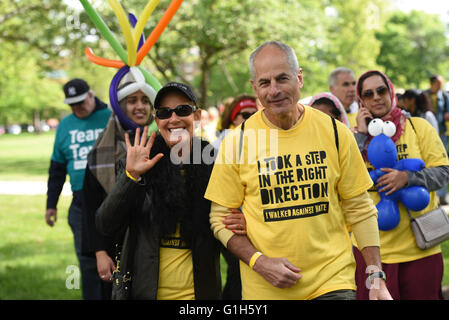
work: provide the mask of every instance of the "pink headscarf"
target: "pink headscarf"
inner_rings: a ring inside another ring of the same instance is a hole
[[[384,116],[382,118],[383,121],[390,121],[394,123],[396,127],[396,133],[391,139],[396,143],[402,134],[405,128],[406,122],[406,117],[404,113],[402,113],[401,109],[397,107],[397,99],[392,82],[390,80],[385,74],[379,71],[375,70],[370,70],[361,75],[358,80],[356,86],[356,92],[358,100],[361,105],[364,105],[363,101],[361,98],[362,84],[360,80],[363,79],[363,81],[372,76],[377,75],[381,76],[387,85],[389,90],[391,102],[391,108],[389,112]],[[366,142],[364,150],[362,154],[365,160],[367,159],[366,152],[368,145],[372,138],[370,135]]]
[[[340,112],[340,116],[338,120],[339,120],[343,123],[348,127],[350,127],[349,121],[345,110],[339,99],[336,96],[329,92],[324,92],[316,95],[312,97],[312,98],[308,104],[309,105],[311,106],[317,100],[322,98],[326,98],[332,101]]]

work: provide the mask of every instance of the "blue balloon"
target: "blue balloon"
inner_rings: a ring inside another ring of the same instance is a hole
[[[392,168],[396,164],[397,160],[397,151],[396,147],[394,143],[390,138],[383,134],[380,134],[372,139],[368,147],[367,151],[367,155],[370,162],[374,167],[378,169],[383,168]]]
[[[394,229],[399,223],[400,219],[400,215],[397,203],[399,200],[408,209],[414,211],[419,211],[424,209],[430,203],[430,194],[426,188],[419,186],[404,187],[387,196],[383,192],[379,192],[381,199],[376,206],[378,210],[378,225],[380,230],[385,231]],[[380,170],[382,168],[391,168],[402,171],[419,171],[426,167],[423,160],[419,159],[407,159],[397,160],[397,153],[396,146],[392,140],[384,134],[380,134],[372,139],[368,147],[367,152],[368,160],[375,169],[370,172],[370,176],[374,183],[377,183],[377,180],[386,173]]]
[[[402,159],[398,161],[397,162],[393,168],[402,171],[406,170],[407,171],[419,171],[425,168],[425,164],[423,160],[415,158],[410,158],[412,159]]]
[[[411,186],[411,187],[400,189],[402,190],[400,200],[404,205],[407,208],[413,211],[420,211],[424,209],[428,205],[430,201],[430,197],[429,193],[425,187],[419,186]]]
[[[387,198],[383,198],[376,206],[378,210],[378,226],[380,230],[384,231],[388,231],[394,229],[399,223],[400,219],[400,215],[398,207],[396,202],[392,200]]]

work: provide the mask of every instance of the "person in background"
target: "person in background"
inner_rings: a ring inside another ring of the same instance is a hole
[[[232,101],[225,105],[225,108],[220,118],[218,127],[220,128],[220,134],[218,139],[212,143],[217,150],[222,140],[229,131],[231,129],[235,128],[245,121],[251,116],[259,109],[257,103],[255,96],[246,94],[242,94],[235,97]]]
[[[136,128],[148,125],[153,119],[152,115],[153,107],[152,107],[156,93],[152,87],[145,82],[137,79],[143,79],[143,75],[133,75],[137,72],[141,72],[136,68],[132,68],[121,81],[116,94],[121,113],[114,112],[110,117],[105,130],[101,133],[88,156],[88,161],[84,180],[83,193],[83,214],[82,253],[96,258],[98,276],[102,281],[102,298],[110,301],[112,291],[111,278],[116,266],[113,260],[121,244],[124,234],[115,234],[112,238],[103,236],[97,229],[95,225],[95,213],[114,185],[119,166],[119,161],[126,155],[125,132],[129,134],[133,142]]]
[[[85,80],[75,78],[66,83],[63,87],[65,98],[64,102],[70,106],[72,113],[62,119],[57,128],[53,151],[50,162],[45,219],[47,224],[52,227],[57,222],[57,204],[68,173],[73,197],[68,214],[68,221],[74,236],[75,251],[80,265],[82,284],[82,295],[84,299],[101,299],[101,281],[97,274],[96,259],[81,253],[83,195],[82,190],[88,153],[98,137],[105,127],[111,114],[105,103],[98,99]]]
[[[216,148],[217,150],[221,142],[228,132],[241,124],[254,114],[258,109],[255,96],[246,94],[242,94],[237,96],[225,106],[225,108],[219,120],[221,131],[219,138],[211,144]],[[241,281],[240,274],[239,259],[237,258],[223,246],[222,249],[222,253],[228,266],[227,273],[227,281],[223,291],[223,299],[236,300],[241,300]],[[241,232],[238,230],[233,230],[231,222],[235,220],[239,222],[236,227],[240,226],[245,223],[243,218],[241,222],[238,218],[242,218],[240,210],[234,210],[227,218],[230,224],[229,228],[235,232]]]
[[[447,152],[448,144],[448,137],[446,134],[447,130],[446,123],[449,119],[449,94],[445,92],[442,88],[444,81],[441,75],[435,74],[429,78],[430,88],[424,91],[430,97],[431,105],[431,110],[435,115],[438,122],[439,128],[438,132],[440,137]],[[448,201],[446,200],[447,190],[448,185],[444,185],[441,189],[436,192],[439,198],[440,204],[447,205]]]
[[[335,97],[332,93],[325,92],[316,95],[312,97],[311,101],[309,102],[311,106],[315,108],[340,121],[349,127],[349,121],[344,108],[339,99]]]
[[[438,123],[434,114],[430,109],[430,103],[429,98],[427,94],[419,90],[415,89],[407,89],[401,96],[402,103],[404,107],[404,110],[408,111],[412,117],[420,117],[426,119],[435,129],[439,134],[439,128]]]
[[[356,125],[356,117],[358,109],[358,105],[356,100],[356,96],[355,87],[356,82],[354,74],[352,70],[344,67],[339,67],[332,71],[329,76],[329,88],[330,92],[338,98],[342,104],[346,112],[351,128]]]
[[[425,162],[426,167],[418,172],[401,171],[389,168],[384,168],[385,174],[377,180],[376,185],[368,192],[376,205],[380,200],[380,191],[388,195],[402,188],[416,185],[426,187],[430,194],[430,202],[424,210],[417,212],[409,211],[414,218],[438,207],[438,200],[435,193],[443,184],[447,184],[449,177],[449,161],[443,145],[434,128],[425,120],[419,117],[407,118],[407,114],[398,108],[393,85],[386,75],[376,70],[365,72],[358,80],[357,85],[357,93],[360,103],[355,137],[368,170],[373,170],[367,155],[367,149],[372,137],[368,133],[367,119],[377,118],[394,123],[397,131],[391,138],[398,148],[398,159],[411,158],[419,158]],[[379,231],[380,237],[380,251],[382,263],[382,268],[386,274],[386,281],[387,287],[394,299],[408,300],[413,299],[428,299],[437,300],[442,298],[441,285],[444,265],[440,245],[424,250],[420,249],[417,245],[411,228],[410,221],[406,208],[398,201],[400,216],[399,224],[393,229],[386,231]],[[359,249],[358,241],[353,236],[354,253],[357,263],[356,275],[357,289],[357,299],[368,299],[368,291],[365,286],[366,272],[366,264]]]

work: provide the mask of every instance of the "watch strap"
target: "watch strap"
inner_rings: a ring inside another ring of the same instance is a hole
[[[368,278],[371,282],[372,279],[379,278],[384,279],[382,280],[386,281],[386,275],[384,271],[377,271],[379,272],[374,272],[369,275]]]

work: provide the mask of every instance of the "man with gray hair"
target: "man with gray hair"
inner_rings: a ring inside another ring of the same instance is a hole
[[[294,50],[286,44],[274,40],[263,44],[251,54],[250,61],[251,82],[253,89],[263,108],[226,136],[221,145],[205,195],[212,202],[210,220],[214,235],[233,253],[241,259],[242,299],[355,299],[355,264],[348,228],[353,232],[362,249],[366,264],[371,267],[367,281],[371,299],[392,299],[386,287],[379,254],[379,237],[377,223],[377,211],[367,192],[372,182],[366,169],[352,133],[345,125],[331,118],[322,112],[298,102],[304,81]],[[240,207],[246,220],[246,234],[229,230],[224,224],[234,210]]]
[[[355,89],[356,82],[354,74],[352,70],[344,67],[340,67],[335,69],[330,73],[329,80],[329,88],[330,92],[338,98],[343,105],[345,109],[349,121],[350,127],[356,126],[356,117],[358,109],[358,105],[356,101],[356,87]]]

